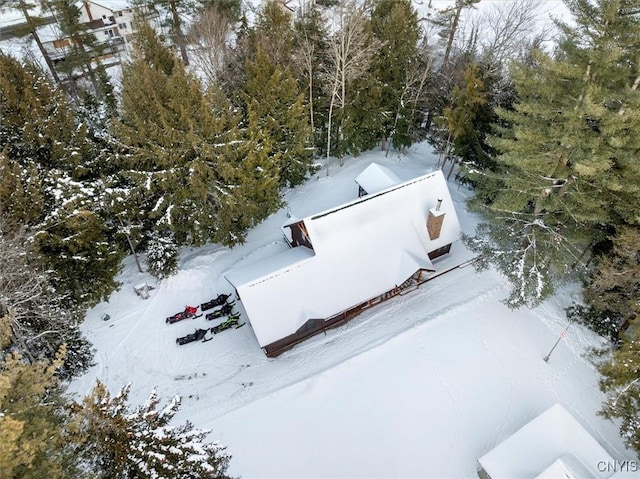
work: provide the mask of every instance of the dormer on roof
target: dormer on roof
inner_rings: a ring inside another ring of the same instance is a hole
[[[355,180],[359,188],[358,197],[379,192],[401,183],[401,180],[389,169],[376,163],[371,163]]]
[[[313,250],[312,242],[304,220],[293,217],[282,226],[285,239],[290,247],[304,246]]]

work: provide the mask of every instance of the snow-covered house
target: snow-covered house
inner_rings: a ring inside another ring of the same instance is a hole
[[[606,479],[614,473],[610,466],[616,463],[606,451],[562,405],[556,404],[528,423],[478,460],[480,465],[480,476],[492,479],[558,478],[569,479]]]
[[[452,244],[459,237],[459,223],[442,171],[436,171],[364,196],[335,208],[302,219],[292,218],[282,227],[286,239],[291,248],[255,264],[232,271],[225,277],[234,287],[261,346],[269,356],[277,355],[292,345],[328,328],[341,324],[365,309],[396,294],[418,285],[426,280],[429,272],[435,271],[432,260],[449,252]]]
[[[96,56],[106,59],[110,57],[116,57],[121,54],[130,52],[135,31],[135,16],[143,15],[148,19],[156,17],[159,13],[151,7],[146,5],[132,6],[129,0],[83,0],[75,3],[80,12],[79,22],[85,26],[88,32],[93,34],[101,47],[101,52],[96,52]],[[39,30],[41,40],[45,49],[54,61],[63,60],[72,49],[71,40],[61,33],[57,25],[53,24]]]

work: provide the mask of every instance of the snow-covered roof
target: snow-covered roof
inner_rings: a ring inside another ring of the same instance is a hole
[[[57,23],[48,24],[37,27],[37,31],[39,38],[41,42],[49,42],[65,38],[66,37],[62,32],[59,27]]]
[[[537,479],[556,479],[560,478],[565,479],[575,479],[592,478],[593,476],[583,464],[574,456],[570,454],[568,454],[560,458],[559,458],[543,471],[534,478]]]
[[[308,319],[325,319],[382,294],[401,284],[420,269],[434,269],[427,253],[454,242],[459,237],[459,224],[443,173],[439,170],[378,193],[368,195],[333,209],[302,219],[314,250],[299,245],[283,255],[281,259],[272,258],[230,273],[226,277],[235,287],[261,346],[265,346],[296,332]],[[446,213],[439,239],[430,240],[426,226],[429,209],[435,206],[439,198],[443,200],[441,208]]]
[[[115,12],[133,8],[130,0],[91,0],[89,2],[99,6],[112,11]]]
[[[371,194],[379,192],[400,183],[402,181],[389,169],[376,163],[371,163],[355,180],[357,184],[361,186],[368,194]]]
[[[479,462],[486,473],[493,479],[557,478],[604,479],[610,476],[613,472],[604,470],[599,464],[613,463],[611,456],[562,405],[556,404],[535,418],[489,452],[480,458]]]
[[[254,282],[258,279],[266,280],[275,275],[280,274],[284,271],[286,272],[290,267],[306,259],[312,258],[314,254],[313,250],[306,248],[289,248],[282,252],[275,254],[268,258],[241,268],[236,269],[226,275],[226,278],[233,284],[245,284],[248,282]]]

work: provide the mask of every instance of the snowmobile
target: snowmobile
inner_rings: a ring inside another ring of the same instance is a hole
[[[204,342],[209,340],[204,339],[206,335],[209,330],[207,329],[196,329],[195,333],[188,334],[185,336],[177,338],[175,342],[179,345],[187,344],[195,341],[202,340]]]
[[[235,301],[229,303],[225,303],[222,307],[206,315],[206,320],[211,320],[215,319],[232,314],[233,308]]]
[[[196,318],[202,316],[202,314],[197,314],[197,307],[190,306],[186,306],[184,311],[175,314],[171,316],[166,318],[165,321],[168,324],[172,324],[185,319]]]
[[[211,333],[216,334],[231,328],[231,327],[235,327],[237,329],[243,326],[246,323],[239,324],[240,314],[236,313],[228,316],[228,318],[224,321],[215,327],[211,328]]]
[[[219,294],[216,298],[209,301],[201,304],[200,307],[201,311],[203,311],[211,309],[217,306],[221,306],[225,304],[227,300],[231,295],[229,294]]]

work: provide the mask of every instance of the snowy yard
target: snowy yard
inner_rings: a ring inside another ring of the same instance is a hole
[[[313,338],[272,360],[261,352],[250,325],[213,336],[213,341],[176,346],[175,338],[218,323],[201,318],[167,325],[163,319],[189,305],[197,305],[232,289],[222,275],[286,248],[280,229],[289,212],[300,218],[358,197],[354,179],[372,160],[389,168],[404,181],[435,169],[436,160],[427,144],[419,144],[403,157],[372,152],[348,160],[342,169],[334,163],[327,178],[324,169],[303,186],[285,195],[289,205],[252,230],[245,245],[231,249],[216,245],[182,251],[179,274],[158,284],[146,302],[135,295],[133,286],[144,281],[156,284],[150,276],[138,273],[130,257],[119,279],[124,286],[108,300],[90,311],[82,328],[96,348],[95,367],[71,385],[71,391],[86,395],[99,377],[114,392],[131,381],[131,401],[143,402],[154,386],[165,400],[178,393],[184,398],[178,421],[191,420],[198,427],[208,427],[233,453],[230,473],[244,477],[475,477],[478,458],[557,401],[566,407],[617,461],[636,457],[621,444],[616,425],[595,415],[604,399],[598,388],[598,376],[585,354],[590,347],[601,344],[597,336],[573,324],[546,364],[543,360],[567,324],[562,308],[571,303],[570,291],[533,310],[511,311],[499,302],[508,294],[504,280],[492,270],[479,274],[470,266],[454,270],[423,285],[420,289],[377,306],[343,326]],[[468,190],[451,181],[450,186],[463,230],[472,233],[475,220],[463,210]],[[458,241],[448,258],[433,261],[439,271],[472,257]],[[101,321],[106,312],[112,319]]]

